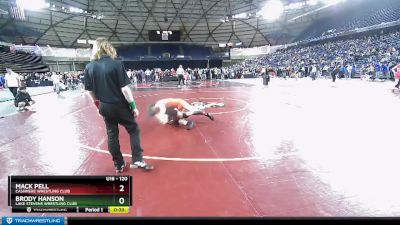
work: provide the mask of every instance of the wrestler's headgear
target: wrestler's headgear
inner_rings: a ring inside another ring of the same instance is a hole
[[[157,106],[156,108],[155,104],[151,104],[148,109],[148,112],[149,116],[155,116],[157,113]]]

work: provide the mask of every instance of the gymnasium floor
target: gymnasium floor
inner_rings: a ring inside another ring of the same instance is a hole
[[[400,182],[399,178],[400,164],[399,130],[400,96],[391,92],[394,82],[373,83],[356,80],[340,80],[333,86],[329,80],[289,80],[273,79],[268,88],[261,88],[259,79],[230,82],[220,81],[196,83],[184,89],[178,89],[175,84],[153,85],[141,85],[133,90],[141,113],[138,121],[141,128],[142,142],[148,162],[154,163],[156,170],[148,172],[129,169],[125,174],[134,176],[134,204],[128,216],[400,216]],[[16,113],[1,119],[0,152],[0,215],[11,215],[10,210],[7,206],[7,175],[100,175],[115,174],[107,147],[104,124],[88,97],[77,92],[72,94],[64,92],[61,97],[53,93],[35,96],[37,112]],[[203,117],[194,117],[197,127],[191,131],[170,126],[161,126],[154,120],[147,117],[146,110],[148,105],[162,98],[179,97],[190,101],[223,102],[225,107],[207,109],[215,114],[215,122]],[[120,136],[122,150],[130,162],[129,143],[127,132],[121,129]],[[67,216],[83,216],[77,214]]]

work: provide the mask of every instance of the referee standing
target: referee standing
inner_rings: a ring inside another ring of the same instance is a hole
[[[153,166],[143,161],[143,150],[140,144],[140,130],[135,118],[139,116],[139,112],[129,86],[130,82],[122,62],[115,60],[117,55],[114,47],[105,38],[98,38],[93,46],[92,61],[86,66],[85,73],[85,88],[99,110],[99,114],[103,116],[106,125],[108,140],[108,148],[114,162],[117,174],[123,172],[126,165],[120,150],[119,137],[119,131],[118,124],[124,126],[130,136],[130,140],[132,155],[132,162],[130,165],[131,168],[140,168],[146,170],[153,170]]]

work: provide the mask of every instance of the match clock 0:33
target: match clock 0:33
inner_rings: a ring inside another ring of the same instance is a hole
[[[114,214],[122,214],[129,213],[129,207],[127,206],[111,206],[113,207],[109,207],[109,213]]]

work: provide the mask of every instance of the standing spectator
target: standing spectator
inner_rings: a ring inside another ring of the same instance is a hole
[[[348,80],[349,79],[353,78],[352,77],[352,71],[353,69],[351,64],[348,64],[347,69]]]
[[[179,67],[176,72],[176,73],[178,77],[178,84],[179,88],[182,80],[183,85],[185,85],[184,78],[184,74],[185,72],[182,66],[183,65],[179,65]]]
[[[200,78],[199,73],[199,68],[197,68],[194,70],[194,74],[195,80],[199,80],[199,76]]]
[[[392,68],[392,73],[393,71],[394,75],[398,80],[398,83],[394,86],[398,89],[400,89],[400,64],[398,64],[398,65]]]
[[[151,73],[152,73],[149,69],[148,67],[147,70],[145,72],[145,77],[144,82],[150,82],[151,80]]]
[[[333,83],[334,82],[336,81],[336,77],[340,72],[339,66],[335,66],[335,67],[331,73]]]
[[[387,64],[385,62],[382,66],[382,72],[385,79],[388,80],[389,78],[389,69]]]
[[[376,80],[378,81],[381,77],[381,68],[382,70],[381,65],[378,61],[378,63],[376,63],[375,68],[375,80]]]
[[[59,75],[55,72],[53,72],[51,78],[51,79],[53,83],[53,87],[54,91],[56,91],[57,94],[60,94],[60,79]]]
[[[140,76],[141,80],[140,81],[141,83],[145,83],[146,81],[146,76],[145,78],[146,74],[145,76],[145,71],[141,70],[140,72]]]
[[[162,69],[155,69],[154,72],[154,80],[155,82],[159,82],[160,80],[160,70]]]
[[[351,77],[354,77],[356,74],[356,66],[354,63],[352,66],[351,73]]]
[[[342,78],[346,76],[347,74],[347,69],[345,65],[342,65],[340,70],[339,73],[339,78]]]
[[[12,69],[6,68],[7,73],[5,75],[5,86],[9,88],[10,92],[12,93],[14,98],[16,97],[18,89],[20,86],[20,80],[19,75],[11,70]]]
[[[129,69],[127,73],[128,78],[131,80],[132,80],[133,73],[131,69]]]
[[[82,86],[80,88],[82,93],[83,91],[84,93],[84,74],[81,70],[79,73],[80,86]]]
[[[312,80],[316,80],[317,72],[317,66],[315,65],[313,65],[311,71]]]
[[[5,88],[5,81],[4,76],[0,74],[0,89]]]
[[[325,79],[328,75],[329,66],[328,65],[324,65],[323,67],[322,74],[322,75]]]
[[[263,66],[261,70],[261,76],[263,76],[263,78],[266,73],[266,68]]]
[[[371,64],[368,68],[368,74],[370,78],[370,79],[374,79],[375,77],[375,67]]]

